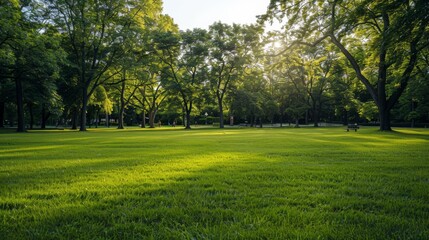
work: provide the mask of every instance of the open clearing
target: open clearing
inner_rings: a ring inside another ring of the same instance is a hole
[[[141,130],[136,128],[127,130],[105,129],[92,129],[87,132],[61,131],[32,131],[22,134],[0,130],[0,235],[2,239],[215,239],[284,239],[291,238],[314,239],[425,239],[429,234],[429,129],[399,129],[390,133],[380,132],[375,128],[364,128],[356,132],[346,132],[344,128],[258,129],[199,129],[188,131],[180,129]]]

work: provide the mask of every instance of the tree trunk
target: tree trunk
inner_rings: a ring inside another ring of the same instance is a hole
[[[125,101],[125,83],[126,85],[125,80],[123,80],[121,86],[120,103],[120,107],[118,123],[118,129],[124,129],[124,119]]]
[[[414,112],[415,110],[414,102],[415,101],[411,100],[411,112]],[[411,128],[414,128],[415,124],[415,120],[413,115],[413,118],[411,120]]]
[[[42,104],[41,116],[40,123],[40,128],[42,129],[46,129],[45,115],[46,113],[44,112],[46,112],[44,104]]]
[[[17,132],[25,132],[24,119],[23,97],[23,91],[21,78],[17,72],[15,72],[15,77],[16,93],[17,113],[18,121]]]
[[[344,126],[347,126],[348,124],[348,112],[344,107],[342,110],[342,122]]]
[[[146,128],[146,118],[145,105],[146,97],[144,93],[146,92],[146,88],[145,86],[143,92],[142,90],[143,99],[141,100],[142,106],[142,119],[141,128]]]
[[[191,116],[192,106],[193,108],[192,100],[191,101],[190,99],[189,104],[189,106],[187,101],[185,101],[184,100],[183,105],[185,112],[186,121],[185,125],[185,129],[191,129]]]
[[[224,120],[223,107],[222,100],[219,96],[218,98],[218,102],[219,112],[219,117],[220,125],[219,125],[222,130],[224,127]]]
[[[317,102],[316,101],[313,105],[313,117],[314,127],[319,127],[320,117],[320,111],[319,107],[320,107],[321,104],[320,103],[318,108]]]
[[[33,129],[34,125],[34,116],[33,109],[33,105],[32,103],[28,103],[27,105],[28,107],[30,118],[29,128],[32,129]]]
[[[183,109],[182,112],[182,124],[185,128],[186,126],[186,110]]]
[[[118,118],[118,127],[116,128],[120,129],[124,129],[124,107],[122,106],[122,102],[121,104]]]
[[[380,131],[391,131],[390,112],[393,107],[397,102],[407,86],[412,73],[417,61],[418,52],[417,47],[417,43],[422,37],[426,26],[422,24],[414,40],[410,42],[409,60],[407,66],[402,74],[399,86],[394,91],[388,99],[387,98],[386,90],[387,78],[387,70],[389,65],[386,60],[387,52],[387,42],[383,37],[382,39],[379,51],[379,60],[378,73],[377,88],[375,89],[370,82],[362,73],[359,65],[355,58],[351,54],[340,42],[333,34],[330,34],[331,41],[339,48],[349,61],[356,73],[358,78],[364,85],[378,107],[380,120]],[[382,15],[384,24],[383,35],[387,36],[390,34],[384,34],[389,31],[390,23],[386,12]]]
[[[146,126],[146,114],[144,110],[142,112],[142,119],[141,128],[145,128]]]
[[[71,126],[72,124],[71,128],[72,130],[76,130],[77,128],[78,111],[77,107],[73,107],[72,114],[72,119]]]
[[[305,125],[308,125],[309,123],[309,110],[306,110],[305,115]]]
[[[86,113],[87,117],[87,124],[90,129],[92,126],[93,118],[92,120],[93,106],[88,106],[87,115]]]
[[[87,106],[88,100],[87,91],[87,87],[85,86],[82,91],[82,104],[80,122],[80,127],[79,131],[86,131],[87,115]]]
[[[4,102],[0,102],[0,128],[4,128],[4,116],[5,108],[5,104]]]
[[[50,112],[48,111],[46,114],[46,109],[44,104],[42,105],[41,122],[41,129],[46,129],[46,123],[50,116]]]
[[[155,120],[156,114],[154,110],[150,110],[149,115],[149,122],[150,128],[155,128]]]
[[[187,108],[186,113],[186,125],[185,129],[191,129],[191,110],[188,110]]]
[[[100,110],[101,109],[97,107],[95,117],[96,121],[95,122],[95,127],[98,128],[98,126],[100,119],[99,114]]]
[[[384,109],[379,107],[379,111],[380,125],[380,131],[391,131],[392,129],[391,130],[390,113],[390,109],[384,107]]]

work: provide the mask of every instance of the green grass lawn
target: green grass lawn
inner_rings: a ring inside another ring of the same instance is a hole
[[[365,127],[357,132],[346,132],[344,128],[258,129],[199,129],[188,131],[179,129],[141,130],[92,129],[87,132],[59,131],[32,131],[22,134],[1,130],[0,135],[0,239],[291,239],[428,239],[429,232],[429,130],[399,129],[395,132],[387,133]]]

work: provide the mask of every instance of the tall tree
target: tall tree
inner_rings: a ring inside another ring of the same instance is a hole
[[[326,94],[330,87],[334,68],[333,68],[336,55],[335,51],[330,51],[324,46],[316,46],[314,47],[306,47],[301,51],[300,58],[300,63],[303,68],[304,73],[301,78],[302,84],[305,88],[308,98],[308,102],[312,116],[311,115],[315,127],[319,127],[320,116],[323,106],[326,101]]]
[[[292,44],[316,45],[328,38],[348,60],[356,73],[357,78],[363,83],[377,106],[379,114],[380,130],[391,130],[390,112],[407,86],[414,73],[418,55],[421,51],[428,47],[429,35],[428,27],[429,19],[429,6],[425,0],[399,1],[379,1],[365,0],[361,1],[341,0],[328,1],[319,0],[315,1],[311,0],[271,0],[267,13],[262,19],[282,18],[287,17],[285,31],[294,37]],[[357,51],[356,45],[365,51]],[[363,61],[360,60],[363,53]]]
[[[7,57],[8,53],[6,49],[4,49],[9,43],[15,41],[19,37],[20,31],[19,25],[18,25],[22,18],[22,12],[21,14],[22,4],[17,0],[0,0],[0,32],[0,57],[3,58]]]
[[[119,95],[119,106],[118,125],[118,129],[124,129],[124,116],[126,107],[131,103],[134,98],[135,95],[140,87],[144,84],[131,73],[127,73],[125,67],[120,75],[120,79],[119,84],[116,85],[116,89],[118,89]]]
[[[13,79],[15,83],[15,92],[18,124],[17,131],[21,132],[25,131],[24,114],[24,104],[26,101],[32,104],[36,101],[39,102],[43,109],[47,109],[49,104],[57,99],[55,79],[58,77],[58,61],[60,57],[58,35],[47,23],[43,22],[44,18],[44,8],[36,1],[6,1],[5,8],[1,7],[2,18],[5,16],[10,18],[1,21],[4,25],[0,31],[0,54],[2,66],[2,71],[6,74],[2,77]],[[42,118],[42,124],[47,118],[48,114],[44,114]]]
[[[332,108],[335,116],[339,117],[343,125],[349,124],[349,121],[353,118],[353,123],[357,122],[356,118],[359,104],[357,97],[359,95],[358,93],[366,91],[364,87],[357,79],[354,70],[348,66],[347,58],[341,57],[334,62],[332,75],[332,79],[330,82],[331,94],[330,99]]]
[[[150,18],[157,15],[161,10],[161,1],[154,1],[146,2],[138,1],[84,0],[47,0],[52,10],[55,17],[55,21],[62,30],[67,34],[69,43],[71,48],[75,66],[78,72],[79,87],[81,88],[81,112],[80,131],[86,131],[86,117],[87,107],[89,98],[98,86],[104,83],[104,81],[109,79],[109,76],[104,76],[112,65],[117,61],[121,60],[120,56],[124,55],[124,49],[121,44],[136,23],[143,17]],[[111,74],[117,74],[116,71]]]
[[[17,49],[19,43],[21,45],[24,40],[25,34],[25,28],[22,10],[24,6],[21,2],[14,0],[1,0],[0,17],[0,56],[2,67],[1,83],[5,85],[7,80],[13,79],[15,87],[15,92],[17,111],[18,126],[17,131],[21,132],[25,131],[24,122],[24,107],[22,89],[22,82],[20,78],[16,78],[12,67],[15,63],[17,57],[13,48]]]
[[[179,94],[186,117],[186,129],[191,129],[191,113],[193,109],[196,96],[199,93],[203,83],[207,78],[206,61],[208,54],[208,49],[207,45],[208,35],[206,30],[200,29],[194,29],[183,32],[179,35],[169,32],[162,34],[157,37],[157,48],[160,52],[159,56],[166,66],[161,77],[165,87],[171,92]]]
[[[234,92],[231,94],[233,99],[231,105],[231,109],[233,114],[237,116],[241,116],[245,118],[252,126],[256,126],[258,121],[262,126],[262,119],[267,113],[269,109],[269,104],[270,100],[267,93],[268,92],[267,83],[264,78],[261,69],[255,69],[249,69],[246,76]]]
[[[418,65],[416,66],[418,71],[416,75],[410,82],[405,92],[401,97],[399,105],[395,112],[395,116],[401,118],[396,120],[403,120],[411,122],[410,126],[415,128],[417,120],[419,120],[426,123],[429,119],[429,98],[428,94],[429,90],[429,49],[422,52],[419,57],[420,60]]]
[[[224,128],[224,98],[231,90],[235,82],[239,80],[244,74],[244,69],[252,64],[252,62],[256,62],[255,58],[258,53],[260,45],[261,28],[255,25],[243,26],[234,24],[233,26],[217,22],[209,27],[209,32],[211,37],[210,56],[209,62],[210,68],[210,83],[218,104],[218,108],[220,120],[220,128]]]
[[[146,84],[144,88],[144,98],[145,104],[143,105],[147,106],[149,115],[149,124],[150,128],[154,128],[155,126],[155,122],[156,116],[160,107],[163,103],[167,96],[166,91],[166,90],[163,85],[161,80],[161,76],[157,74],[153,74],[151,78]]]

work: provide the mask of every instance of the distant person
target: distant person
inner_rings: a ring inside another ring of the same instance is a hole
[[[177,122],[173,121],[172,126],[175,127],[176,127],[176,123]]]

